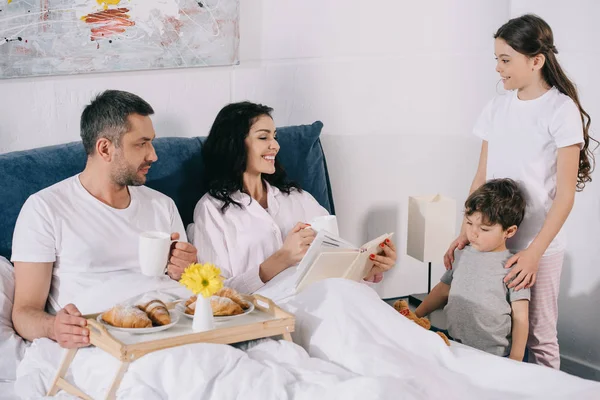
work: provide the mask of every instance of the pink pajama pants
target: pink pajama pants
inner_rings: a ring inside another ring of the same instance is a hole
[[[558,305],[558,299],[560,280],[564,256],[564,251],[548,255],[544,255],[540,261],[536,282],[531,289],[531,295],[529,317],[529,335],[527,345],[529,352],[529,362],[559,369],[560,365],[560,359],[557,335]]]

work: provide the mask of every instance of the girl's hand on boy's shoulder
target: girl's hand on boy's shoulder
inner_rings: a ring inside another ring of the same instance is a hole
[[[526,249],[512,256],[506,263],[505,268],[512,268],[512,270],[508,273],[504,279],[504,283],[509,283],[507,288],[512,288],[516,291],[526,288],[530,288],[536,283],[537,273],[541,256],[534,251],[529,249]]]
[[[444,265],[446,270],[450,270],[455,260],[454,253],[456,249],[463,250],[465,246],[469,244],[469,242],[466,235],[462,234],[456,239],[451,243],[447,251],[444,256]]]

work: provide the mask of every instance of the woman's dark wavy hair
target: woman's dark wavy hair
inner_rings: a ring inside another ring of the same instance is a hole
[[[272,108],[264,105],[247,102],[240,102],[227,105],[219,112],[212,126],[206,141],[202,148],[202,153],[205,170],[206,186],[210,195],[223,202],[221,209],[223,214],[231,204],[243,209],[243,204],[232,199],[231,195],[238,191],[245,192],[243,185],[243,175],[246,169],[247,161],[247,152],[245,140],[249,133],[250,129],[259,117],[264,116],[272,117]],[[287,175],[276,155],[275,164],[275,174],[262,174],[262,179],[286,194],[288,194],[293,190],[301,191],[300,185],[287,179]]]
[[[556,87],[559,91],[572,99],[580,111],[583,128],[584,145],[580,152],[577,182],[577,191],[582,191],[586,183],[592,180],[590,175],[594,168],[595,161],[593,152],[589,147],[590,140],[599,143],[589,135],[591,118],[581,105],[576,87],[563,70],[556,57],[558,52],[554,44],[553,32],[548,24],[541,18],[532,14],[527,14],[520,17],[512,19],[499,28],[493,37],[502,39],[516,51],[526,56],[531,57],[541,54],[545,56],[545,62],[542,68],[542,77],[548,85]]]

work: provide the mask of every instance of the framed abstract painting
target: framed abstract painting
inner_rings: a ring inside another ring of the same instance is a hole
[[[229,65],[238,64],[239,24],[239,0],[4,0],[0,0],[0,78],[89,73],[170,68]]]

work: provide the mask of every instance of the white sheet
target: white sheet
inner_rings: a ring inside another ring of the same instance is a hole
[[[17,398],[15,393],[14,390],[14,383],[12,382],[0,382],[0,400],[13,400]]]
[[[435,333],[426,331],[406,318],[400,318],[395,310],[382,302],[370,287],[347,280],[335,279],[315,284],[296,296],[283,301],[285,308],[296,315],[297,323],[294,341],[307,349],[309,355],[333,362],[363,376],[392,376],[396,378],[414,377],[416,385],[436,386],[439,390],[432,398],[470,398],[503,399],[518,396],[522,398],[597,398],[600,391],[600,383],[589,381],[558,371],[535,365],[517,362],[455,344],[449,349]],[[479,387],[484,390],[477,395]]]
[[[588,381],[543,367],[520,363],[456,345],[449,349],[438,336],[419,327],[382,302],[370,287],[345,280],[328,280],[313,285],[298,295],[280,300],[281,305],[296,315],[297,323],[294,341],[305,348],[283,341],[263,340],[246,351],[223,345],[199,344],[165,350],[144,356],[131,365],[117,394],[118,398],[173,399],[318,399],[342,398],[347,399],[504,399],[516,396],[523,399],[547,398],[562,398],[593,399],[600,390],[600,383]],[[26,398],[38,398],[44,393],[54,374],[63,352],[50,340],[37,340],[28,350],[18,370],[17,392]],[[70,379],[94,397],[102,397],[117,369],[117,360],[97,349],[89,348],[79,352],[71,369]],[[266,287],[264,291],[276,296],[278,289]],[[123,296],[133,296],[130,287]]]

